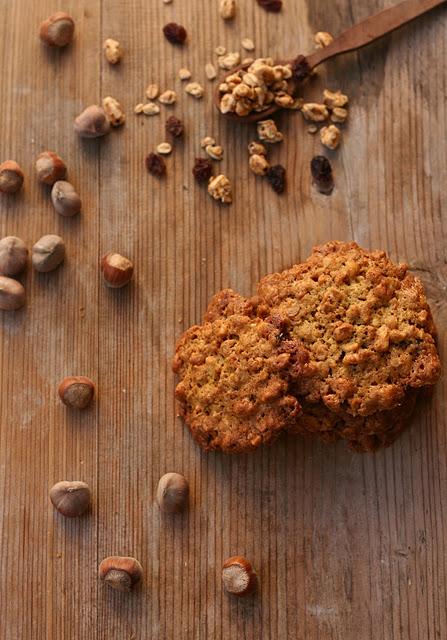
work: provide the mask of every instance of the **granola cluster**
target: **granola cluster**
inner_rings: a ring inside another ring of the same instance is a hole
[[[272,58],[258,58],[252,62],[248,68],[238,70],[228,76],[219,86],[221,96],[220,109],[223,114],[231,112],[244,117],[252,112],[262,112],[274,104],[284,108],[295,108],[295,100],[290,91],[289,82],[292,76],[291,65],[275,65]]]

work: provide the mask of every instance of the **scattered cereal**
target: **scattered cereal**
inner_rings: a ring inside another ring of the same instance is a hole
[[[253,42],[250,38],[244,38],[241,42],[242,48],[246,50],[247,51],[253,51],[255,48],[255,46]]]
[[[278,164],[270,167],[266,174],[267,179],[271,185],[274,191],[279,194],[283,193],[285,189],[286,175],[286,170],[282,165]]]
[[[340,107],[335,107],[332,112],[331,115],[331,121],[335,123],[344,123],[346,120],[348,116],[348,110],[344,108]]]
[[[212,63],[207,63],[205,66],[205,72],[208,79],[211,80],[215,79],[217,75],[216,69]]]
[[[339,146],[341,139],[341,132],[339,128],[334,125],[330,125],[326,127],[323,127],[320,131],[320,138],[323,145],[330,149],[335,150]]]
[[[202,98],[204,94],[204,90],[203,86],[196,82],[191,82],[193,83],[188,83],[185,88],[185,91],[189,94],[196,98]]]
[[[212,174],[212,165],[211,161],[205,158],[196,158],[195,163],[192,170],[195,180],[200,183],[208,182]]]
[[[241,57],[239,52],[231,52],[218,57],[218,61],[219,67],[226,70],[230,70],[240,64]]]
[[[317,32],[314,36],[314,40],[317,45],[318,48],[323,48],[328,46],[332,43],[334,39],[332,35],[330,33],[326,32]]]
[[[248,147],[248,151],[250,155],[262,155],[266,156],[267,154],[267,150],[265,146],[260,143],[256,141],[253,141],[249,143]]]
[[[310,120],[316,122],[323,122],[329,117],[329,113],[327,108],[324,104],[312,103],[305,103],[302,107],[301,111],[306,120]]]
[[[314,134],[318,132],[318,128],[317,125],[313,124],[308,126],[307,131],[310,134]]]
[[[339,107],[344,108],[348,103],[349,100],[347,95],[342,94],[340,90],[333,92],[327,89],[325,89],[323,93],[323,99],[324,103],[329,109],[333,109]]]
[[[157,153],[163,155],[169,155],[172,151],[172,146],[170,143],[164,142],[159,144],[156,148]]]
[[[166,90],[158,98],[159,102],[165,105],[170,105],[175,103],[177,99],[177,95],[175,91],[171,90]]]
[[[249,160],[249,166],[254,174],[265,176],[270,167],[270,165],[266,158],[264,154],[251,154]]]
[[[144,104],[142,110],[145,115],[155,115],[160,113],[160,107],[156,104],[152,102],[151,102]]]
[[[254,62],[254,58],[250,57],[243,58],[241,64],[244,66],[248,66],[252,64]]]
[[[177,44],[182,45],[185,41],[187,36],[187,32],[183,26],[173,22],[166,24],[163,28],[163,32],[167,40],[172,44]]]
[[[184,134],[184,124],[180,119],[175,116],[170,116],[166,122],[165,128],[167,133],[171,135],[175,138],[181,138]]]
[[[205,148],[210,145],[214,145],[216,144],[216,140],[212,137],[210,136],[206,136],[201,140],[200,144],[202,148]]]
[[[234,18],[236,11],[236,0],[220,0],[219,12],[221,17],[225,20],[229,20]]]
[[[172,3],[173,0],[164,0],[162,1],[166,4],[168,4]]]
[[[159,88],[157,84],[153,83],[147,86],[145,93],[146,97],[150,100],[153,100],[157,98],[159,94]]]
[[[208,186],[208,193],[216,200],[220,200],[223,204],[228,204],[232,203],[232,189],[230,181],[225,175],[221,174],[210,178]]]
[[[134,112],[135,114],[139,114],[143,113],[144,105],[143,103],[138,103],[134,108]]]
[[[180,80],[185,81],[183,80],[188,80],[190,79],[192,74],[191,73],[189,69],[185,68],[181,68],[178,72],[178,77],[179,75]]]
[[[110,96],[108,96],[102,100],[102,106],[105,112],[110,123],[114,127],[121,126],[125,121],[125,115],[124,110],[121,104],[114,98]]]
[[[104,41],[103,46],[104,53],[107,60],[110,64],[114,65],[119,63],[123,55],[123,51],[119,42],[113,39],[109,38]]]
[[[224,46],[220,45],[215,48],[215,52],[218,56],[222,56],[225,55],[226,51],[226,49]]]
[[[223,156],[223,149],[221,146],[215,145],[207,145],[205,148],[206,153],[213,159],[218,161],[222,160]]]
[[[146,165],[148,172],[157,177],[163,176],[166,172],[166,165],[164,160],[161,156],[154,153],[149,153],[146,159]]]
[[[268,143],[274,143],[281,142],[284,137],[282,133],[278,130],[274,121],[272,119],[257,122],[257,131],[259,139]]]

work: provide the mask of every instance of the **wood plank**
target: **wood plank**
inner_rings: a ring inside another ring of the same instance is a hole
[[[446,467],[445,382],[420,406],[413,426],[392,448],[374,455],[355,455],[340,445],[327,447],[288,436],[268,450],[234,458],[202,453],[176,418],[170,362],[176,339],[185,328],[199,321],[210,296],[225,285],[249,295],[260,276],[305,258],[314,244],[331,239],[355,240],[367,247],[387,249],[394,259],[407,260],[427,286],[440,333],[440,350],[445,354],[447,268],[444,185],[447,181],[445,66],[447,17],[442,8],[359,54],[351,54],[321,70],[306,91],[306,98],[319,98],[324,87],[343,89],[351,98],[350,117],[341,149],[331,156],[338,186],[330,198],[317,194],[310,185],[309,161],[322,148],[299,114],[283,114],[277,119],[286,141],[271,150],[270,158],[288,167],[288,192],[280,198],[248,170],[246,145],[256,132],[224,122],[212,108],[211,84],[205,79],[204,66],[219,43],[237,51],[244,36],[254,39],[257,55],[310,52],[316,30],[336,32],[392,2],[388,0],[285,1],[281,15],[267,14],[252,0],[238,0],[239,12],[233,24],[222,22],[215,2],[71,0],[62,7],[77,19],[76,43],[65,52],[44,52],[35,36],[40,21],[56,9],[50,2],[0,1],[4,18],[0,26],[0,47],[6,64],[0,78],[2,105],[1,159],[14,156],[26,171],[26,189],[17,197],[0,199],[1,235],[18,234],[31,246],[43,233],[59,233],[67,242],[68,262],[53,274],[39,276],[29,270],[24,279],[29,301],[24,311],[0,317],[0,505],[0,602],[4,614],[0,637],[5,640],[197,639],[298,640],[438,640],[447,636]],[[46,191],[37,185],[31,169],[34,156],[49,146],[64,157],[85,204],[80,220],[62,220],[54,214]],[[191,168],[203,135],[215,135],[226,155],[218,167],[234,181],[235,204],[221,209],[192,181]],[[127,124],[101,141],[79,142],[71,132],[74,115],[107,94],[118,98],[127,109]],[[143,588],[128,597],[110,592],[96,580],[97,563],[107,554],[134,554],[145,566]],[[51,510],[48,487],[64,478],[87,480],[95,493],[92,514],[76,522],[66,522]],[[236,552],[248,555],[259,570],[261,589],[255,598],[236,603],[221,592],[220,569],[223,560]],[[159,477],[169,469],[185,473],[191,484],[191,508],[184,516],[163,518],[153,500]],[[82,416],[68,414],[55,397],[58,380],[70,372],[88,375],[98,382],[98,402]],[[147,174],[143,159],[164,137],[164,121],[171,112],[185,119],[187,136],[167,160],[168,177],[160,182]],[[98,261],[109,250],[118,250],[135,261],[135,281],[123,291],[108,291],[99,280]],[[152,119],[131,113],[150,80],[178,91],[179,102]],[[188,66],[208,90],[202,102],[187,96],[175,74],[180,66]],[[121,66],[111,69],[103,59],[99,49],[104,38],[116,36],[127,50]],[[175,49],[161,37],[161,27],[172,19],[187,26],[188,46]]]

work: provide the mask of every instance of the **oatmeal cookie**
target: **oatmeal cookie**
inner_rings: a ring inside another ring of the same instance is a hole
[[[263,317],[280,316],[287,321],[291,337],[308,349],[311,358],[304,375],[296,384],[297,397],[310,404],[322,403],[329,411],[340,415],[367,417],[383,411],[397,410],[407,402],[409,393],[434,384],[440,375],[440,362],[435,342],[435,329],[421,281],[409,273],[406,264],[395,265],[382,251],[367,252],[354,243],[331,242],[315,248],[309,259],[283,272],[266,276],[258,285],[258,314]]]
[[[289,428],[301,409],[297,399],[289,393],[289,382],[292,376],[298,376],[309,355],[286,338],[280,329],[261,319],[240,315],[231,315],[193,327],[186,331],[177,343],[173,369],[181,378],[176,390],[181,409],[181,414],[197,442],[206,450],[217,449],[234,453],[252,450],[263,444],[273,442],[281,432]]]
[[[253,298],[246,298],[237,293],[233,290],[229,288],[217,293],[212,297],[204,316],[204,322],[211,322],[219,318],[224,318],[233,315],[244,315],[253,318],[256,314],[256,300]]]

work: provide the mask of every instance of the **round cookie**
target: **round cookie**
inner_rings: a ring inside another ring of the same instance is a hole
[[[291,337],[308,349],[310,357],[305,376],[296,382],[296,395],[308,404],[322,403],[331,412],[341,415],[365,417],[399,408],[407,403],[407,394],[435,383],[440,374],[440,363],[435,342],[435,329],[421,282],[408,272],[407,266],[393,264],[383,251],[367,252],[354,243],[331,242],[316,248],[309,259],[283,272],[266,276],[258,285],[258,313],[265,318],[278,315],[286,319]]]
[[[217,293],[211,298],[204,316],[204,322],[212,322],[218,318],[222,318],[234,315],[245,315],[251,317],[256,316],[256,302],[254,298],[245,298],[231,289],[227,288]]]
[[[226,452],[237,453],[255,449],[262,444],[273,442],[281,432],[290,428],[301,408],[296,398],[289,393],[289,383],[291,375],[298,375],[302,365],[307,358],[307,353],[285,338],[280,329],[263,320],[240,315],[232,315],[192,327],[185,332],[178,342],[172,370],[180,376],[180,381],[176,388],[176,395],[180,403],[181,414],[195,439],[205,450],[218,449]]]

